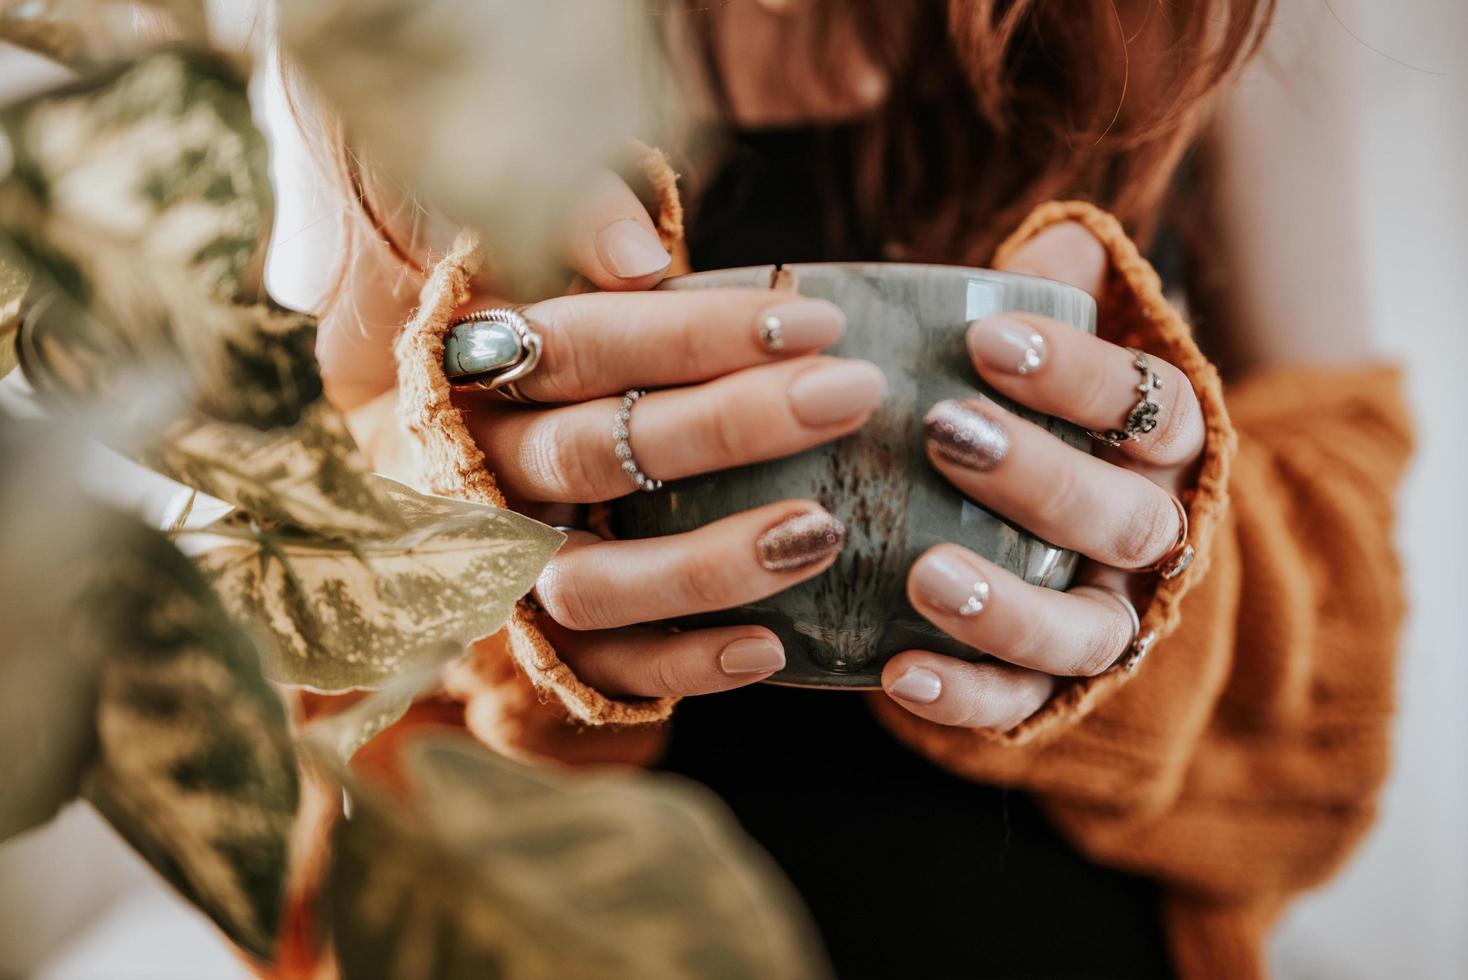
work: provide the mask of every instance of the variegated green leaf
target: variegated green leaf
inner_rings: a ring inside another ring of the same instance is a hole
[[[802,909],[774,866],[738,829],[712,796],[681,780],[645,775],[561,775],[525,769],[465,740],[426,739],[411,747],[404,766],[414,804],[410,815],[366,795],[354,796],[351,818],[337,827],[334,863],[328,891],[336,949],[344,979],[496,977],[506,980],[556,980],[798,978],[813,980],[830,975]]]
[[[279,654],[271,673],[279,680],[323,690],[376,686],[399,673],[501,628],[516,601],[527,592],[565,536],[513,511],[420,494],[401,484],[375,475],[369,479],[408,530],[392,538],[343,542],[286,529],[250,528],[236,515],[201,532],[222,539],[195,558],[229,609],[272,633]]]
[[[164,36],[202,45],[208,40],[206,14],[203,0],[0,0],[0,40],[28,49],[80,70],[132,56]],[[137,7],[147,8],[163,21],[139,21]]]
[[[233,625],[194,566],[161,535],[86,498],[81,490],[80,433],[51,420],[24,423],[0,417],[0,618],[5,637],[0,659],[0,837],[36,825],[81,789],[148,860],[243,947],[264,956],[271,949],[286,871],[287,845],[297,797],[295,761],[281,704],[262,676],[256,647]]]
[[[392,534],[402,529],[365,479],[366,467],[338,415],[325,401],[314,355],[315,323],[310,317],[275,307],[262,292],[261,271],[272,206],[263,139],[253,126],[243,81],[230,68],[203,55],[169,50],[74,86],[27,100],[0,115],[14,165],[0,184],[0,240],[9,242],[10,256],[36,273],[38,299],[25,327],[24,365],[32,385],[53,401],[101,401],[113,407],[111,421],[129,448],[143,446],[143,459],[203,491],[249,508],[260,516],[339,536]],[[121,396],[130,380],[141,374],[179,378],[185,397],[164,424]]]
[[[97,756],[84,782],[84,794],[157,870],[246,950],[262,958],[271,956],[282,906],[292,824],[299,799],[296,764],[282,705],[262,676],[256,647],[229,620],[195,567],[159,534],[138,528],[130,548],[113,554],[87,601],[114,640],[99,674],[96,716]]]
[[[29,282],[29,273],[21,268],[14,260],[8,260],[0,251],[0,377],[5,377],[18,363],[16,343],[21,313],[21,304],[26,294]]]
[[[24,422],[0,415],[0,626],[4,637],[0,644],[0,840],[44,822],[77,793],[80,777],[93,751],[93,723],[97,666],[109,647],[90,609],[79,600],[87,583],[107,557],[119,518],[85,501],[77,487],[81,464],[74,446],[54,438],[54,428],[37,421]]]

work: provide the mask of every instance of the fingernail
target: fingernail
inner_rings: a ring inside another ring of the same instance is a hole
[[[807,370],[798,375],[789,388],[788,395],[792,411],[799,421],[808,426],[820,426],[850,419],[876,407],[887,392],[885,377],[876,365],[863,361],[833,361]]]
[[[913,579],[914,589],[923,601],[947,613],[967,618],[977,615],[986,607],[990,596],[990,587],[976,564],[962,556],[946,551],[938,551],[921,559],[914,568]]]
[[[925,433],[929,444],[939,455],[960,465],[980,471],[992,470],[1003,460],[1010,445],[1002,427],[970,404],[954,400],[945,400],[935,405],[924,418]]]
[[[845,331],[845,318],[841,310],[832,303],[819,300],[804,299],[779,304],[762,311],[757,320],[759,342],[767,350],[773,352],[814,350],[828,346],[840,338]]]
[[[823,510],[814,510],[792,516],[771,527],[761,534],[756,542],[756,553],[760,565],[769,571],[790,571],[817,563],[839,552],[845,540],[845,528],[837,518]]]
[[[924,668],[909,668],[892,685],[888,691],[891,695],[904,701],[919,704],[930,704],[936,701],[942,693],[942,684],[938,674]]]
[[[1002,316],[995,316],[972,322],[968,332],[968,343],[973,355],[985,365],[1004,372],[1023,376],[1038,370],[1044,363],[1047,353],[1045,338],[1022,322]]]
[[[719,654],[719,666],[726,675],[741,675],[769,673],[783,668],[786,662],[783,650],[778,644],[763,638],[746,638],[729,643]]]
[[[632,219],[620,219],[604,227],[596,236],[597,251],[603,262],[613,274],[623,278],[639,278],[661,271],[670,265],[671,257],[653,232]]]

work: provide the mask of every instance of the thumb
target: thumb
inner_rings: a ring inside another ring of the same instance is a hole
[[[1099,297],[1104,285],[1107,268],[1107,255],[1103,246],[1083,225],[1074,221],[1063,221],[1046,228],[1018,248],[998,269],[1005,271],[1033,275],[1067,283]]]
[[[599,170],[592,180],[586,199],[573,213],[568,226],[564,245],[571,266],[597,287],[604,290],[639,290],[652,288],[664,277],[671,263],[671,256],[662,244],[647,210],[624,181],[610,170]]]

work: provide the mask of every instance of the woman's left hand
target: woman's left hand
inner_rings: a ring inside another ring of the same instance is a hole
[[[1108,590],[1135,594],[1155,565],[1176,552],[1182,519],[1174,497],[1201,457],[1205,429],[1199,403],[1186,377],[1173,365],[1147,355],[1159,386],[1148,395],[1158,406],[1155,428],[1096,456],[1072,446],[985,398],[940,402],[926,416],[927,453],[933,465],[964,494],[1049,542],[1087,557],[1069,593],[1037,587],[957,544],[936,545],[918,559],[909,572],[907,591],[916,610],[947,634],[996,658],[975,664],[918,649],[898,654],[883,669],[885,692],[911,712],[939,724],[1009,730],[1040,708],[1053,693],[1058,678],[1097,675],[1129,650],[1135,634],[1134,623],[1122,599]],[[1025,313],[1004,313],[970,324],[967,345],[980,378],[1001,394],[1041,413],[1065,418],[1088,430],[1117,429],[1137,402],[1141,374],[1131,351],[1049,318]],[[1026,244],[1004,268],[1065,281],[1098,295],[1106,272],[1106,256],[1099,242],[1077,223],[1054,225]]]

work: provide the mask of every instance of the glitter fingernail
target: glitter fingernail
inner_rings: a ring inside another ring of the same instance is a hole
[[[840,551],[845,539],[845,528],[837,518],[822,510],[814,510],[788,517],[762,533],[755,542],[757,558],[761,566],[767,570],[780,572],[796,570],[822,561]]]
[[[929,445],[942,457],[965,467],[980,471],[992,470],[1004,459],[1009,447],[1008,438],[999,424],[975,408],[973,404],[950,399],[937,403],[924,418],[925,432]]]

